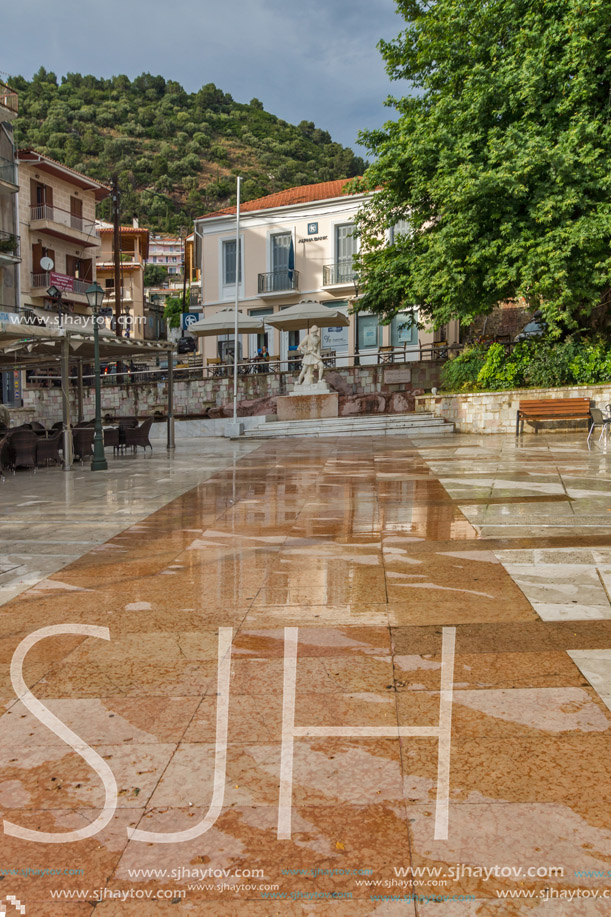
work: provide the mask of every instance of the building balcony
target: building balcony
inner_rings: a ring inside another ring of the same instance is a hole
[[[87,219],[52,205],[45,204],[31,206],[30,229],[35,232],[40,232],[69,241],[78,241],[82,246],[87,247],[99,246],[101,242],[94,220]]]
[[[47,290],[52,284],[61,292],[63,298],[68,302],[73,302],[88,305],[86,291],[91,284],[92,280],[84,280],[53,271],[49,272],[31,272],[31,296],[47,297]]]
[[[0,157],[0,193],[15,193],[19,191],[18,180],[17,167],[16,163],[3,157]]]
[[[258,274],[258,294],[261,296],[266,296],[293,291],[298,291],[299,287],[299,272],[295,270],[281,270]]]
[[[353,262],[351,259],[323,265],[323,287],[342,286],[352,286],[356,277],[356,272],[353,266]]]
[[[120,297],[122,306],[126,304],[133,304],[134,300],[132,290],[128,287],[122,287]],[[115,294],[114,289],[110,290],[106,290],[106,294],[104,302],[104,306],[111,306],[114,314],[115,300]]]
[[[0,122],[5,121],[12,121],[18,116],[18,94],[4,83],[0,82]]]
[[[14,234],[0,230],[0,264],[14,264],[21,262],[20,251],[20,237]]]

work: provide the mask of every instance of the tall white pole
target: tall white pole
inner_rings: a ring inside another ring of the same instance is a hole
[[[241,178],[237,176],[237,198],[236,221],[236,253],[235,276],[236,283],[235,304],[234,329],[234,376],[233,399],[233,424],[237,425],[237,405],[238,383],[238,336],[239,294],[240,266],[241,262],[240,257],[240,194]]]

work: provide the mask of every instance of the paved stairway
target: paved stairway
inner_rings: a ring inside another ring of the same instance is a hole
[[[329,437],[370,435],[383,436],[397,434],[416,436],[454,433],[454,425],[430,413],[408,413],[391,415],[362,415],[314,420],[280,421],[262,422],[244,433],[245,438],[309,437]]]

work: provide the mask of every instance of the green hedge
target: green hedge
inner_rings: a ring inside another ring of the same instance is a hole
[[[575,384],[594,384],[611,381],[611,345],[606,343],[578,343],[569,341],[553,344],[540,341],[526,341],[516,345],[509,351],[501,344],[496,343],[487,347],[480,345],[470,347],[444,365],[442,372],[441,384],[444,391],[490,391],[532,387],[543,388]]]

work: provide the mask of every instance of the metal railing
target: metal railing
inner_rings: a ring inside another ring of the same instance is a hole
[[[181,381],[207,379],[232,379],[234,370],[233,363],[202,365],[202,355],[191,355],[183,360],[179,356],[174,364],[173,375],[174,381]],[[167,382],[168,372],[167,367],[137,365],[119,372],[103,372],[101,376],[101,386],[150,384]],[[238,364],[239,377],[263,374],[273,374],[291,381],[300,373],[302,364],[301,357],[284,360],[276,359],[268,362],[255,360],[244,361]],[[336,354],[332,352],[322,355],[326,368],[335,367],[343,369],[361,366],[365,368],[378,365],[383,373],[388,355],[386,351],[380,350],[365,354]],[[28,386],[33,387],[57,384],[58,377],[47,375],[44,370],[28,378]],[[397,365],[411,366],[416,361],[406,358],[405,348],[397,348],[393,362]],[[83,377],[85,387],[93,385],[95,377],[86,373]],[[461,345],[446,345],[453,355],[461,350]],[[419,360],[435,358],[429,355],[419,354]],[[76,385],[76,378],[71,378],[71,384]]]
[[[17,176],[17,167],[15,163],[9,160],[4,157],[0,157],[0,180],[14,185],[18,185]]]
[[[263,294],[295,290],[299,290],[299,271],[289,269],[258,274],[258,293]]]
[[[353,261],[351,260],[340,261],[331,264],[323,265],[323,286],[328,286],[340,284],[352,284],[356,276],[356,272],[353,266]]]
[[[52,284],[51,272],[32,272],[31,277],[31,284],[33,288],[38,288],[42,287],[47,288]],[[69,275],[58,275],[69,277],[72,281],[72,289],[67,289],[64,291],[68,293],[72,292],[78,294],[85,295],[87,288],[91,285],[91,281],[84,281]]]
[[[0,258],[4,255],[9,255],[15,258],[20,258],[20,237],[14,234],[0,230]]]
[[[0,105],[15,113],[18,113],[18,94],[12,89],[4,83],[0,82]]]
[[[80,232],[99,237],[98,231],[96,230],[95,221],[90,219],[84,219],[83,217],[64,210],[53,205],[43,204],[43,205],[31,205],[31,221],[44,220],[50,221]]]

